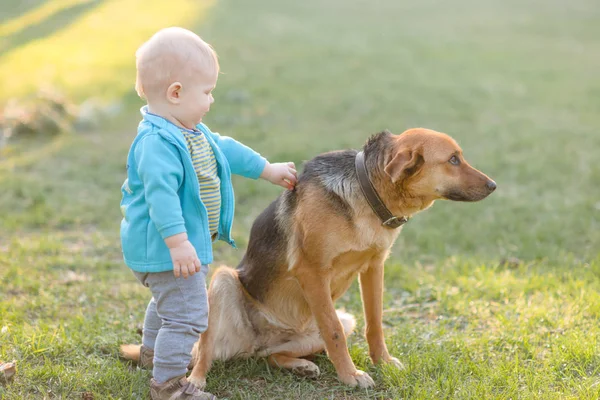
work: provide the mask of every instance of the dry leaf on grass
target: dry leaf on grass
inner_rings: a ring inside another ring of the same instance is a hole
[[[13,378],[16,372],[16,362],[9,362],[7,363],[0,361],[0,383],[6,383],[10,382]]]
[[[58,283],[67,285],[71,284],[75,282],[82,282],[89,281],[90,277],[87,275],[74,272],[75,271],[68,270],[64,275],[63,273],[63,277]]]

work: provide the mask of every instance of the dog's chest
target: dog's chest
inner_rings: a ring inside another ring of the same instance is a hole
[[[357,218],[355,226],[354,233],[353,250],[358,251],[368,251],[374,249],[385,251],[390,249],[402,230],[402,227],[394,229],[384,227],[377,219],[376,221],[371,217]]]
[[[332,298],[334,301],[344,294],[352,283],[358,274],[366,270],[369,266],[372,260],[376,259],[382,252],[375,250],[369,251],[350,251],[339,255],[332,264],[330,272],[330,287]]]
[[[334,300],[340,297],[349,287],[358,274],[367,269],[372,262],[382,262],[386,258],[389,251],[400,232],[400,228],[394,230],[365,224],[354,232],[354,239],[333,258],[331,265],[331,293]]]

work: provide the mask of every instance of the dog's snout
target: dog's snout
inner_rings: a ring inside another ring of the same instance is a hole
[[[493,192],[496,188],[497,187],[495,182],[493,180],[489,180],[486,184],[487,189],[491,192]]]

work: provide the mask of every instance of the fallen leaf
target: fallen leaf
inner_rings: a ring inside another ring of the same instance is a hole
[[[58,282],[61,284],[69,285],[75,282],[82,282],[89,281],[90,279],[89,275],[84,274],[80,274],[70,270],[68,270],[63,276],[63,278]]]
[[[7,383],[11,381],[13,379],[16,372],[16,362],[11,362],[7,363],[0,361],[0,383]]]

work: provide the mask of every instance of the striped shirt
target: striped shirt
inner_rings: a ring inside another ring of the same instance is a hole
[[[212,148],[202,133],[184,130],[182,132],[186,140],[187,144],[198,180],[200,188],[200,197],[207,210],[210,233],[213,235],[218,232],[221,205],[220,180],[218,175],[217,164]]]

